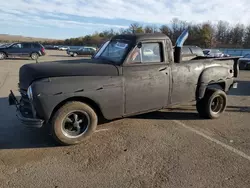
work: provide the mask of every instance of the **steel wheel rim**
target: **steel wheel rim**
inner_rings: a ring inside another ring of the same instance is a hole
[[[223,97],[221,96],[218,96],[214,97],[211,103],[210,107],[211,111],[215,114],[221,113],[223,110],[225,105],[225,101]]]
[[[76,138],[80,137],[86,133],[90,125],[90,116],[84,111],[72,111],[66,115],[63,121],[61,126],[62,130],[62,132],[66,137],[71,138]]]
[[[35,59],[37,58],[37,55],[36,54],[32,54],[32,58]]]
[[[0,59],[4,59],[5,55],[2,53],[0,53]]]

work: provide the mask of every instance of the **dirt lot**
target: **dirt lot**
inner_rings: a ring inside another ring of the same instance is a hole
[[[22,59],[20,60],[8,60],[0,61],[0,140],[0,187],[102,187],[113,188],[122,187],[173,187],[177,188],[200,187],[249,188],[250,182],[250,71],[241,71],[238,88],[230,93],[228,107],[226,112],[219,120],[203,120],[198,117],[194,106],[183,106],[169,110],[156,112],[115,121],[99,126],[97,132],[85,143],[77,146],[65,147],[55,147],[53,140],[48,136],[39,130],[24,128],[15,117],[15,108],[8,106],[7,98],[10,89],[17,89],[19,67],[25,63],[35,61]],[[48,51],[47,56],[43,57],[38,61],[44,61],[70,59],[65,52]]]

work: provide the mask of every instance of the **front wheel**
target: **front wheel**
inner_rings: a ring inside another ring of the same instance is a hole
[[[68,102],[57,111],[53,117],[52,122],[52,134],[53,136],[60,144],[65,145],[73,145],[78,144],[82,142],[86,139],[95,131],[97,126],[98,120],[97,116],[94,110],[88,105],[84,103],[80,102]]]
[[[213,119],[219,118],[221,114],[225,111],[227,104],[227,97],[225,92],[219,89],[207,89],[204,98],[199,101],[197,101],[196,106],[196,108],[200,116],[204,118]]]

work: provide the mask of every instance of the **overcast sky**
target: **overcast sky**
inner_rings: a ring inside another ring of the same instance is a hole
[[[76,37],[111,28],[117,29],[122,28],[127,28],[130,23],[137,22],[144,24],[167,24],[175,17],[185,21],[194,22],[210,21],[215,22],[219,20],[227,21],[233,24],[237,23],[250,24],[250,4],[249,0],[1,0],[0,11],[0,33],[39,37],[55,38],[62,39],[72,37]]]

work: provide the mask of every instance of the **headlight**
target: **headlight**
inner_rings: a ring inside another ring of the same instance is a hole
[[[30,86],[29,85],[27,92],[28,97],[31,101],[33,98],[32,87]]]

